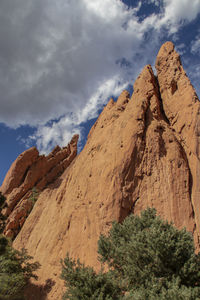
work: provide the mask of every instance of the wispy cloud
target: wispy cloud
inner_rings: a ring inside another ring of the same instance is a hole
[[[1,100],[0,121],[12,127],[16,127],[25,124],[36,127],[36,132],[28,139],[35,141],[41,151],[47,152],[54,144],[65,145],[73,133],[77,132],[81,133],[81,124],[96,116],[98,111],[111,95],[120,93],[128,83],[133,82],[143,66],[148,63],[153,63],[163,32],[169,36],[177,33],[178,29],[186,23],[196,18],[200,10],[200,0],[163,0],[160,14],[151,14],[141,21],[139,17],[140,10],[144,1],[138,1],[138,5],[134,8],[128,8],[121,0],[59,0],[55,1],[49,0],[20,0],[12,2],[5,0],[0,2],[0,78]],[[146,0],[158,5],[160,2],[156,0]]]
[[[191,45],[191,52],[194,54],[199,54],[200,56],[200,34],[198,34],[192,42]]]

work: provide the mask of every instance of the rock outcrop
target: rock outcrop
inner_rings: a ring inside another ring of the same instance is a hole
[[[179,54],[174,50],[174,46],[171,42],[167,42],[161,47],[156,60],[156,66],[160,91],[164,111],[171,127],[184,150],[187,158],[190,171],[190,181],[191,189],[190,194],[191,202],[193,206],[195,223],[197,227],[194,237],[196,245],[199,248],[200,228],[200,203],[199,199],[200,193],[200,183],[199,185],[200,172],[200,103],[195,91],[184,71]]]
[[[77,149],[78,135],[75,135],[67,146],[61,149],[58,145],[48,156],[40,155],[38,151],[34,146],[22,153],[14,162],[8,172],[0,189],[2,193],[6,198],[6,208],[3,209],[2,213],[7,217],[6,226],[4,232],[5,235],[12,238],[16,236],[28,216],[34,205],[39,193],[48,185],[61,175],[65,169],[69,166],[77,154]]]
[[[113,220],[121,221],[128,215],[132,213],[138,213],[147,207],[155,207],[160,216],[173,222],[179,228],[185,227],[194,235],[196,248],[199,249],[200,219],[198,198],[199,188],[198,180],[199,172],[199,118],[200,104],[194,90],[181,65],[180,58],[171,42],[167,42],[161,47],[156,62],[157,78],[154,74],[150,65],[145,67],[134,84],[134,91],[131,97],[127,91],[122,92],[117,101],[110,100],[89,133],[87,143],[82,151],[59,178],[40,192],[38,199],[14,242],[14,246],[18,249],[25,247],[35,260],[39,261],[42,267],[38,272],[40,285],[50,282],[54,284],[46,299],[61,299],[64,290],[63,283],[59,278],[61,268],[60,259],[65,257],[66,253],[75,258],[79,257],[81,261],[98,269],[99,265],[97,258],[97,243],[100,233],[106,233],[109,229]],[[39,299],[37,295],[30,290],[28,299]],[[10,179],[10,184],[14,185],[14,181]],[[40,173],[44,167],[40,165]]]

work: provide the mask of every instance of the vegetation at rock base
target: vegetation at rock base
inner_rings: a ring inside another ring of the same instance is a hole
[[[16,251],[18,250],[13,249],[8,239],[2,235],[0,235],[0,300],[20,300],[24,299],[23,297],[24,289],[30,278],[34,278],[37,279],[37,277],[33,272],[39,268],[39,263],[35,262],[34,264],[29,261],[33,258],[28,255],[25,249],[21,251]]]
[[[3,195],[1,191],[0,194],[0,207],[1,209],[4,204],[6,199]]]
[[[117,283],[113,278],[111,273],[105,273],[101,272],[98,274],[90,267],[86,267],[78,261],[73,260],[67,255],[64,261],[62,275],[61,275],[65,282],[67,287],[67,291],[62,299],[89,299],[93,300],[98,299],[104,299],[108,300],[115,299],[119,299],[118,296],[121,292],[119,287],[118,287]]]
[[[6,205],[6,199],[2,193],[0,191],[0,233],[2,233],[5,227],[6,217],[2,214],[2,210]]]
[[[192,235],[184,229],[178,230],[171,224],[157,216],[155,209],[148,209],[142,212],[140,216],[131,215],[126,218],[122,224],[114,222],[107,236],[101,235],[98,244],[98,249],[99,259],[103,266],[107,265],[108,271],[103,273],[103,269],[98,273],[94,271],[91,267],[86,267],[78,261],[72,260],[68,255],[62,263],[62,271],[61,278],[64,279],[67,290],[62,299],[78,300],[79,299],[90,300],[94,299],[101,300],[128,300],[132,299],[137,300],[195,300],[200,299],[200,255],[194,253],[194,245]]]

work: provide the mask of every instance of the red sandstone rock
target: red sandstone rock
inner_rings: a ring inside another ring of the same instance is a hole
[[[199,248],[200,230],[200,201],[199,203],[200,187],[199,181],[200,175],[200,105],[199,100],[193,87],[183,68],[179,54],[175,51],[174,46],[171,42],[166,42],[161,48],[157,56],[156,65],[157,72],[164,112],[169,122],[169,124],[174,131],[175,136],[184,149],[190,172],[190,197],[194,212],[194,216],[193,216],[196,228],[194,234],[196,246]]]
[[[56,283],[48,295],[47,299],[61,299],[64,289],[63,282],[59,279],[61,269],[60,258],[64,258],[67,251],[72,256],[98,269],[99,265],[97,259],[97,243],[100,233],[106,233],[109,229],[113,220],[122,221],[129,213],[138,213],[143,209],[149,206],[155,207],[159,215],[173,222],[179,228],[185,227],[194,234],[197,249],[198,249],[199,221],[199,211],[197,202],[199,169],[198,164],[199,143],[198,139],[199,123],[198,113],[200,106],[196,94],[185,73],[172,43],[168,42],[162,46],[157,58],[156,64],[158,75],[158,79],[154,76],[151,66],[145,67],[134,84],[134,94],[130,97],[127,91],[122,92],[116,103],[111,99],[90,131],[87,142],[83,150],[64,172],[52,185],[46,185],[45,175],[41,180],[41,186],[47,186],[40,194],[34,207],[16,238],[13,245],[18,249],[26,247],[30,255],[40,262],[42,268],[38,271],[39,279],[39,284],[45,284],[46,279]],[[24,180],[24,186],[28,186],[30,178],[35,178],[38,166],[43,164],[43,158],[39,158]],[[58,147],[48,156],[49,162],[60,152]],[[12,217],[8,231],[13,228],[16,217]],[[33,293],[29,292],[29,300],[40,298]]]
[[[38,158],[39,154],[38,150],[34,147],[33,147],[20,154],[18,157],[13,163],[10,168],[6,176],[0,189],[3,194],[6,195],[10,193],[13,189],[19,187],[23,181],[24,180],[24,176],[29,168]]]
[[[5,235],[13,238],[16,236],[29,214],[34,204],[30,200],[33,187],[40,193],[44,188],[55,180],[68,167],[75,157],[77,153],[77,147],[78,135],[75,135],[72,139],[68,146],[62,149],[58,146],[47,156],[41,155],[40,157],[36,148],[31,148],[21,154],[12,165],[6,176],[1,188],[2,193],[6,196],[7,207],[3,211],[4,215],[8,215],[7,223],[4,232]]]

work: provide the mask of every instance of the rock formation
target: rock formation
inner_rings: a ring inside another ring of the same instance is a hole
[[[61,299],[64,288],[63,283],[59,278],[61,268],[60,259],[65,257],[67,251],[73,257],[79,257],[81,261],[98,269],[97,251],[97,243],[100,233],[106,233],[109,229],[113,220],[121,221],[131,213],[138,213],[147,207],[155,207],[159,215],[173,222],[179,228],[185,227],[194,235],[196,248],[199,249],[200,219],[198,197],[199,189],[198,178],[200,173],[199,164],[199,137],[200,123],[199,119],[200,103],[194,90],[181,65],[180,58],[171,42],[167,42],[161,47],[156,62],[157,78],[154,74],[150,65],[145,67],[134,84],[134,91],[131,97],[127,91],[123,91],[116,102],[110,100],[89,133],[87,142],[83,150],[51,185],[47,185],[48,180],[43,184],[44,174],[41,180],[42,184],[36,186],[45,188],[40,193],[38,199],[20,231],[14,240],[14,246],[18,249],[25,247],[28,251],[42,266],[38,272],[40,285],[50,282],[54,284],[48,295],[47,299]],[[15,181],[12,176],[15,167],[11,167],[3,185],[7,192],[8,204],[13,195],[10,186],[15,190]],[[18,184],[23,180],[22,187],[29,185],[27,172],[26,179],[20,174]],[[25,170],[35,163],[24,158]],[[29,290],[29,299],[39,299],[39,296]],[[34,154],[32,160],[38,161],[36,151],[30,149]],[[43,172],[43,165],[38,163],[39,167],[39,172]]]
[[[39,155],[38,150],[34,147],[31,148],[22,153],[15,161],[10,168],[0,189],[2,193],[6,198],[6,208],[3,209],[2,213],[7,217],[6,226],[4,232],[5,235],[12,238],[16,236],[32,209],[38,195],[46,186],[53,182],[56,178],[62,174],[64,170],[68,167],[77,154],[77,147],[78,135],[75,135],[72,139],[68,146],[61,149],[58,145],[48,156]]]

